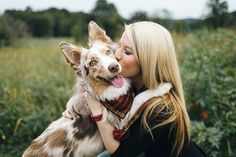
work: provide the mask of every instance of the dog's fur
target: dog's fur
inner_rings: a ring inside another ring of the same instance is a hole
[[[48,128],[37,138],[32,143],[23,154],[23,157],[30,157],[34,156],[41,157],[67,157],[75,156],[80,157],[95,156],[105,148],[95,123],[90,120],[89,116],[91,112],[83,96],[83,88],[80,86],[85,86],[90,94],[91,94],[100,100],[113,100],[118,98],[122,95],[126,94],[130,87],[130,83],[128,79],[124,79],[123,87],[117,88],[110,84],[108,84],[109,80],[115,76],[121,71],[121,67],[117,61],[114,54],[114,47],[110,39],[101,28],[97,26],[95,22],[90,22],[89,27],[89,40],[91,47],[87,49],[81,47],[77,47],[68,43],[61,43],[60,47],[65,57],[78,76],[75,93],[70,99],[67,104],[67,111],[79,114],[78,118],[72,120],[62,117],[50,124]],[[108,112],[108,121],[117,128],[121,128],[120,124],[120,119],[111,112]],[[108,67],[112,64],[118,64],[118,70],[111,72]],[[105,83],[103,79],[106,79]]]

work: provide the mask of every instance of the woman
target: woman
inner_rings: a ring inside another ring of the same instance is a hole
[[[114,128],[106,121],[107,110],[103,107],[101,103],[85,92],[85,96],[94,117],[102,115],[102,119],[97,120],[97,125],[107,151],[113,157],[133,157],[138,155],[144,151],[145,157],[178,157],[202,157],[206,155],[198,147],[190,141],[190,129],[189,118],[186,109],[184,95],[178,66],[171,34],[163,27],[156,23],[142,21],[144,22],[137,22],[126,26],[119,43],[120,47],[116,53],[117,60],[118,60],[122,67],[121,75],[132,80],[136,95],[148,89],[155,89],[163,83],[171,83],[173,87],[170,92],[161,97],[155,97],[150,99],[141,115],[130,127],[128,136],[122,141],[114,140],[113,133]]]

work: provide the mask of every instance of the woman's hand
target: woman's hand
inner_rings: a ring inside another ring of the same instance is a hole
[[[90,94],[85,91],[84,94],[86,100],[90,108],[92,113],[94,116],[103,114],[102,115],[102,119],[101,120],[96,122],[101,136],[104,144],[106,148],[106,150],[110,153],[112,153],[116,151],[120,143],[116,140],[113,137],[113,130],[115,129],[113,125],[107,121],[108,113],[107,109],[102,105],[100,101],[99,101],[95,98],[90,95]]]
[[[93,115],[99,115],[103,113],[104,106],[99,102],[101,101],[99,101],[88,93],[87,91],[84,91],[84,95],[87,102]]]

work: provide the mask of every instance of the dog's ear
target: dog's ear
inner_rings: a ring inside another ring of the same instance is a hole
[[[89,41],[90,43],[97,40],[100,41],[104,42],[109,44],[112,43],[112,39],[111,41],[110,37],[107,36],[105,31],[97,25],[94,21],[90,21],[88,26],[89,36]]]
[[[79,48],[72,44],[64,42],[61,42],[60,44],[60,48],[64,55],[68,63],[70,63],[73,68],[74,65],[78,65],[76,66],[80,65],[81,54],[82,52],[82,48]]]

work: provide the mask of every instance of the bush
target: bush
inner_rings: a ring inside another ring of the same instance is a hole
[[[183,78],[188,107],[191,119],[193,120],[193,127],[192,131],[193,139],[199,144],[200,144],[210,157],[232,157],[236,152],[236,100],[236,91],[235,60],[236,56],[234,52],[236,48],[235,44],[236,40],[235,33],[231,31],[221,30],[217,30],[217,32],[209,32],[206,30],[198,31],[188,37],[188,43],[182,47],[186,55],[181,67],[182,78]]]
[[[14,42],[17,38],[21,38],[27,36],[28,34],[27,27],[25,23],[19,20],[13,19],[8,16],[4,16],[0,17],[1,24],[0,27],[0,46],[6,45],[10,45],[14,43]]]
[[[8,45],[12,43],[13,43],[14,39],[16,38],[14,34],[13,30],[8,22],[6,18],[2,17],[0,17],[1,24],[0,27],[0,43],[3,47],[3,45]]]

